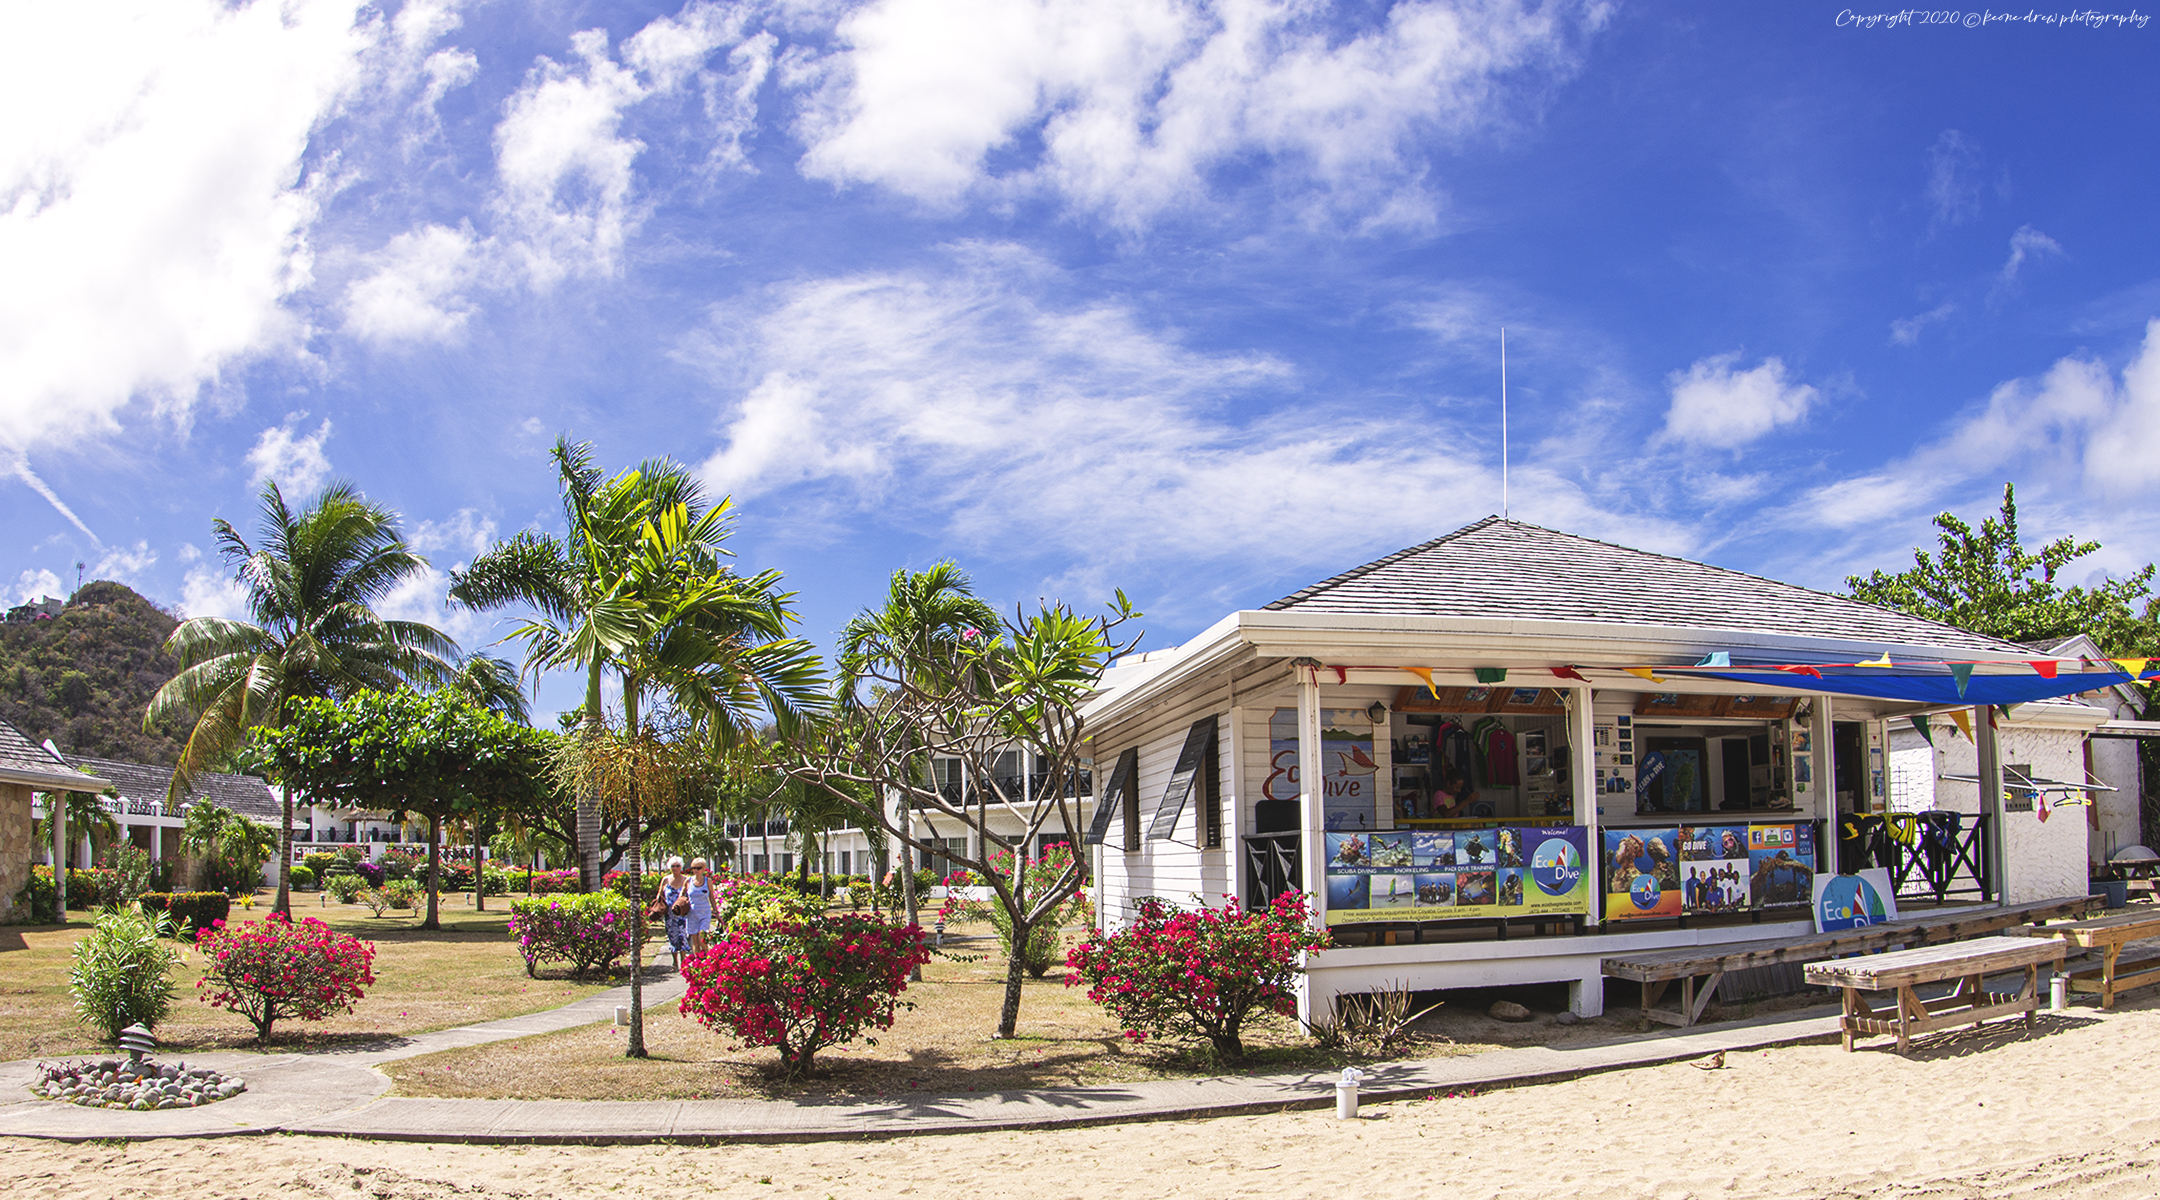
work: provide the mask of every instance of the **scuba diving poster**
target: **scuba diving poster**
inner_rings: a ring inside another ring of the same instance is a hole
[[[1588,913],[1589,886],[1586,872],[1588,833],[1582,826],[1435,831],[1413,830],[1326,833],[1327,921],[1331,924],[1367,922],[1467,920]]]
[[[1323,709],[1320,751],[1321,791],[1324,828],[1330,831],[1365,831],[1377,828],[1378,765],[1373,756],[1373,732],[1370,718],[1360,709]],[[1264,800],[1298,801],[1303,777],[1298,752],[1298,716],[1296,708],[1277,708],[1269,719],[1270,770],[1261,787]]]
[[[1605,896],[1605,919],[1609,921],[1673,918],[1683,914],[1684,897],[1678,859],[1673,849],[1679,840],[1677,828],[1604,830]]]

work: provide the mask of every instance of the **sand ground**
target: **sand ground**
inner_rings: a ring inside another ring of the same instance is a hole
[[[2160,999],[2146,995],[2107,1015],[2087,1007],[2048,1017],[2030,1035],[2014,1022],[1932,1036],[1907,1060],[1879,1048],[1848,1055],[1833,1046],[1803,1046],[1732,1056],[1722,1071],[1677,1064],[1494,1092],[1370,1106],[1355,1123],[1312,1112],[1048,1131],[779,1146],[705,1147],[486,1147],[376,1143],[293,1136],[119,1145],[0,1141],[0,1193],[15,1198],[343,1196],[348,1197],[538,1197],[637,1194],[970,1197],[1354,1196],[1841,1197],[2144,1197],[2160,1194],[2160,1082],[2150,1064],[2160,1041]]]

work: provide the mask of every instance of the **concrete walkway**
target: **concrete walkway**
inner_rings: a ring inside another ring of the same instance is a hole
[[[1138,1120],[1227,1115],[1333,1106],[1333,1074],[1307,1072],[1158,1081],[1099,1087],[948,1094],[921,1093],[891,1100],[517,1101],[384,1096],[390,1083],[374,1066],[397,1059],[612,1020],[614,1007],[629,1002],[625,986],[546,1012],[352,1048],[284,1055],[217,1053],[192,1056],[186,1061],[242,1075],[249,1087],[240,1097],[201,1108],[147,1112],[82,1108],[31,1097],[34,1063],[0,1064],[0,1134],[69,1140],[195,1137],[277,1132],[416,1141],[549,1144],[782,1142],[1078,1126]],[[1553,1081],[1597,1072],[1698,1058],[1712,1053],[1835,1039],[1837,1011],[1826,1007],[1764,1019],[1565,1047],[1525,1047],[1452,1058],[1365,1067],[1364,1099],[1376,1100]],[[679,979],[647,985],[645,1002],[655,1009],[681,995]]]

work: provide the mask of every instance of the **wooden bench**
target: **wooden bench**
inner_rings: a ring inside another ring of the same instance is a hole
[[[1605,976],[1636,981],[1642,985],[1642,1015],[1648,1020],[1686,1027],[1698,1022],[1723,976],[1728,972],[1780,964],[1800,964],[1903,945],[1930,945],[1993,933],[2034,922],[2082,917],[2100,902],[2097,897],[2083,896],[1994,908],[1963,911],[1936,917],[1923,916],[1830,933],[1604,957],[1600,969]],[[1659,1007],[1659,1002],[1675,980],[1681,985],[1678,1009]]]
[[[2099,994],[2103,1010],[2112,1008],[2118,993],[2160,981],[2160,956],[2126,964],[2118,962],[2124,947],[2130,943],[2160,937],[2160,908],[2058,925],[2038,926],[2029,931],[2034,936],[2058,938],[2070,945],[2101,952],[2101,966],[2072,971],[2068,977],[2071,990]]]
[[[1843,988],[1841,1042],[1845,1051],[1852,1052],[1857,1036],[1895,1034],[1899,1054],[1908,1053],[1912,1036],[1960,1025],[1977,1025],[1989,1019],[2023,1013],[2028,1029],[2032,1027],[2037,1009],[2037,970],[2042,963],[2060,963],[2067,947],[2061,940],[1994,935],[1956,943],[1808,964],[1804,970],[1809,983]],[[2025,971],[2025,984],[2018,994],[1986,992],[1984,976],[2021,968]],[[1925,1001],[1914,990],[1920,985],[1954,979],[1958,982],[1949,997]],[[1863,992],[1894,991],[1894,1008],[1875,1009]]]

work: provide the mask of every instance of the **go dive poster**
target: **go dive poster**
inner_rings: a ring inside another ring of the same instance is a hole
[[[1556,827],[1503,827],[1479,830],[1343,832],[1326,833],[1327,919],[1330,924],[1388,921],[1470,920],[1588,912],[1587,830],[1577,826]]]
[[[1684,899],[1678,860],[1674,848],[1678,842],[1678,828],[1611,829],[1603,831],[1605,875],[1605,920],[1610,921],[1669,918],[1682,916]]]

